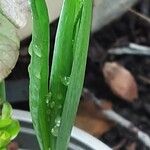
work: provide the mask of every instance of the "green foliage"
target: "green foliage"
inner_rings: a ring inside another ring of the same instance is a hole
[[[13,119],[12,118],[12,108],[10,104],[6,102],[4,102],[3,105],[0,117],[0,149],[5,149],[10,142],[12,140],[17,136],[20,130],[20,126],[18,121]]]
[[[76,113],[82,89],[84,78],[86,62],[88,48],[92,11],[92,0],[65,0],[63,6],[60,18],[57,32],[51,71],[50,76],[49,86],[48,88],[49,67],[48,69],[49,49],[49,38],[48,15],[45,3],[45,1],[37,0],[31,0],[31,4],[33,20],[33,27],[32,40],[29,51],[31,56],[31,62],[29,67],[30,83],[30,108],[32,116],[34,127],[36,131],[40,146],[42,150],[66,150],[69,140],[71,131]]]
[[[67,148],[68,143],[71,132],[75,117],[78,106],[79,101],[82,90],[84,79],[85,70],[86,64],[87,55],[89,42],[89,37],[91,24],[92,10],[92,0],[85,0],[82,2],[82,6],[80,12],[81,13],[75,28],[76,32],[75,33],[73,45],[73,52],[74,54],[72,63],[72,67],[70,76],[70,80],[68,86],[68,87],[65,98],[62,115],[62,120],[59,132],[59,137],[58,135],[56,149],[59,150],[61,149],[66,150]]]
[[[5,85],[5,82],[3,81],[1,82],[0,83],[0,105],[2,105],[2,104],[6,99]]]
[[[30,2],[32,10],[33,22],[32,41],[29,50],[29,52],[31,56],[31,62],[29,68],[30,84],[29,88],[30,94],[29,92],[30,105],[30,109],[32,117],[34,128],[35,128],[39,143],[42,150],[46,150],[50,147],[49,134],[50,134],[49,130],[49,126],[50,122],[48,120],[49,115],[47,112],[46,97],[48,93],[48,78],[49,70],[48,66],[49,58],[49,26],[48,13],[46,7],[45,1],[43,0],[31,0]]]

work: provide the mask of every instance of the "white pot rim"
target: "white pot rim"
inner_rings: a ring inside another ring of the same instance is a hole
[[[73,127],[71,135],[72,138],[77,139],[79,139],[77,140],[82,142],[80,143],[83,143],[88,146],[91,147],[92,145],[93,150],[111,150],[111,148],[110,148],[102,142],[97,139],[91,135],[80,129],[76,127]],[[13,111],[13,115],[14,119],[16,119],[23,122],[32,123],[32,121],[31,117],[30,112],[21,110],[16,110],[15,108]]]

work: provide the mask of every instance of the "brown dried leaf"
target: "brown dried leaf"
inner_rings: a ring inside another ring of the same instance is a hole
[[[130,72],[122,66],[115,62],[109,63],[111,62],[106,62],[103,69],[103,74],[106,82],[109,86],[113,92],[115,94],[125,100],[129,102],[131,102],[138,98],[138,91],[136,82],[134,78]]]
[[[131,142],[128,146],[127,144],[126,150],[136,150],[137,149],[137,145],[134,141],[132,144]]]
[[[17,143],[16,142],[12,142],[8,145],[7,149],[10,150],[18,150],[19,148]]]
[[[83,101],[85,102],[81,102],[79,107],[78,114],[76,118],[75,125],[80,128],[97,137],[101,136],[102,135],[108,131],[112,128],[114,124],[109,121],[108,120],[104,118],[104,116],[100,114],[100,112],[96,109],[94,104],[90,101]]]
[[[113,106],[112,103],[106,100],[103,100],[100,106],[99,107],[104,110],[108,110],[112,109]]]

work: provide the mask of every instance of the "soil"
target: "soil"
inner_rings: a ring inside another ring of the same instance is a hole
[[[140,45],[150,46],[150,22],[145,21],[131,13],[132,12],[128,12],[120,18],[110,24],[99,31],[95,33],[91,34],[90,44],[89,51],[87,67],[84,87],[88,88],[91,91],[100,99],[106,99],[113,104],[113,109],[119,114],[125,118],[129,120],[135,125],[143,131],[150,135],[150,71],[150,61],[149,56],[143,55],[124,55],[118,56],[108,53],[108,50],[117,47],[127,46],[130,43],[136,43]],[[117,62],[122,65],[126,68],[132,73],[135,78],[138,85],[139,97],[137,100],[132,103],[129,103],[121,99],[113,94],[110,89],[105,82],[102,72],[102,70],[104,63],[109,61],[113,61]],[[122,150],[148,150],[148,148],[138,140],[135,135],[134,135],[124,128],[118,125],[116,125],[108,131],[103,134],[99,136],[99,139],[115,149]],[[7,80],[15,80],[28,78],[28,73],[27,68],[30,59],[27,53],[26,49],[30,43],[31,37],[21,42],[21,52],[19,60],[14,70]],[[150,1],[144,0],[137,4],[134,8],[139,12],[147,16],[150,16]],[[58,20],[56,20],[51,26],[51,48],[53,49],[54,38],[55,36]],[[29,110],[28,103],[27,100],[20,103],[13,103],[14,108]]]
[[[150,85],[149,81],[150,77],[150,61],[149,56],[143,56],[127,55],[117,56],[108,54],[108,50],[116,47],[120,47],[128,45],[130,43],[136,43],[141,45],[150,46],[150,23],[146,23],[129,12],[123,16],[119,19],[110,24],[96,33],[92,35],[90,45],[88,62],[85,82],[85,86],[92,91],[95,95],[101,99],[107,99],[113,103],[113,109],[119,114],[129,120],[135,125],[143,131],[150,135],[150,119],[149,121],[150,113]],[[139,97],[137,100],[132,103],[128,103],[122,100],[118,97],[113,94],[110,89],[106,84],[102,72],[103,64],[108,61],[113,61],[117,62],[122,65],[130,71],[136,80],[138,85]],[[124,128],[117,125],[112,129],[108,132],[101,136],[100,135],[100,140],[107,144],[111,147],[122,150],[127,150],[131,144],[137,145],[131,149],[142,150],[149,150],[146,146],[139,141],[138,141],[136,137]],[[143,13],[141,7],[145,4],[140,4],[135,7],[140,10],[139,12]],[[150,9],[148,9],[148,14],[150,17]],[[148,80],[142,80],[141,76],[143,77]],[[121,145],[121,146],[117,148],[117,145]]]

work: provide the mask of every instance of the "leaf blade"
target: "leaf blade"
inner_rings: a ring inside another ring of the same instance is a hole
[[[79,28],[78,37],[76,42],[75,51],[72,69],[70,79],[70,84],[69,84],[64,105],[62,116],[62,122],[60,127],[59,134],[57,141],[57,145],[56,150],[63,149],[67,149],[67,147],[69,140],[74,120],[78,106],[79,101],[82,89],[84,78],[86,62],[88,48],[90,29],[91,23],[92,5],[92,1],[90,0],[86,0],[84,1],[83,2],[83,9],[81,17],[80,27]]]
[[[30,84],[29,88],[30,94],[29,92],[30,105],[30,109],[32,117],[33,123],[38,139],[40,146],[42,150],[49,149],[50,145],[49,138],[49,134],[48,130],[49,122],[47,119],[48,115],[47,110],[46,100],[46,96],[48,93],[48,75],[49,69],[48,65],[49,55],[49,25],[48,12],[46,8],[46,4],[44,0],[31,0],[31,4],[33,20],[33,24],[32,41],[30,45],[29,52],[31,56],[31,60],[29,68]]]

